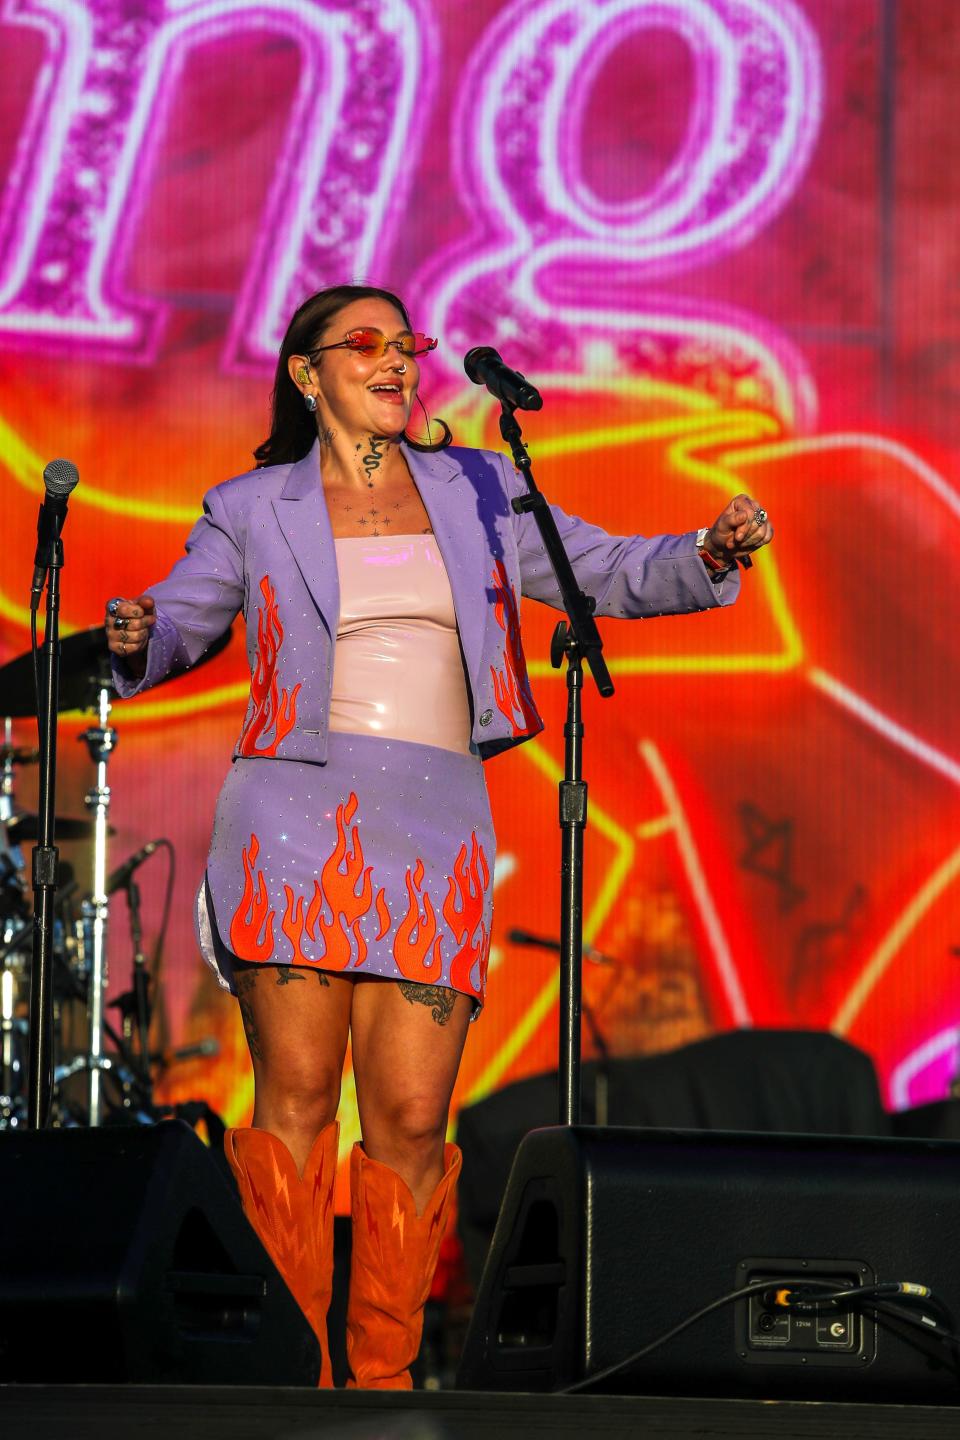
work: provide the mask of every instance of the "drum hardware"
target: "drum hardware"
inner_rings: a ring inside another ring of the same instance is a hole
[[[108,978],[107,944],[108,910],[106,886],[107,866],[107,824],[111,795],[107,780],[108,764],[117,743],[117,733],[110,723],[112,687],[105,675],[100,675],[97,699],[99,723],[83,732],[78,739],[86,743],[90,756],[96,767],[96,783],[86,794],[85,803],[94,815],[93,887],[91,896],[81,904],[82,923],[84,928],[85,957],[89,957],[89,978],[88,1001],[89,1026],[88,1115],[89,1123],[93,1128],[101,1123],[101,1092],[100,1077],[103,1057],[103,1011]]]
[[[35,812],[15,810],[6,824],[8,836],[12,844],[22,846],[27,842],[36,841],[38,834],[38,817]],[[57,841],[68,840],[88,839],[93,837],[95,830],[95,821],[88,817],[57,816]]]
[[[135,1123],[150,1123],[160,1115],[152,1103],[148,1037],[151,999],[139,917],[139,892],[134,892],[131,928],[134,944],[133,990],[115,1002],[121,1009],[121,1034],[104,1017],[108,970],[108,895],[122,884],[129,889],[129,875],[107,875],[107,842],[113,831],[108,822],[111,795],[107,769],[119,736],[110,721],[115,694],[105,633],[99,625],[61,639],[57,710],[94,710],[97,721],[77,737],[85,743],[96,770],[95,782],[84,798],[89,816],[56,818],[56,839],[93,839],[93,888],[74,905],[80,889],[69,865],[62,861],[53,905],[57,916],[53,958],[55,1040],[62,1042],[64,1008],[82,1007],[84,1036],[82,1052],[54,1066],[55,1094],[51,1123],[103,1124],[105,1103],[100,1077],[105,1074],[117,1088],[116,1110]],[[32,652],[28,651],[0,668],[0,688],[5,712],[0,758],[0,1128],[26,1123],[26,1025],[20,1014],[27,1006],[34,930],[20,846],[39,837],[39,818],[35,813],[18,811],[15,804],[15,767],[37,762],[39,750],[14,744],[13,720],[37,715]],[[63,1084],[81,1075],[86,1078],[86,1110],[63,1095]],[[206,651],[199,664],[217,657],[231,640],[229,630]],[[104,1054],[104,1041],[115,1047],[115,1057]],[[180,1057],[174,1050],[165,1055],[167,1063]]]

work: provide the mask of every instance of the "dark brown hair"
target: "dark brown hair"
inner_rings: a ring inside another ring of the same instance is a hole
[[[312,354],[336,314],[354,301],[364,299],[383,299],[399,312],[408,330],[412,328],[406,308],[395,294],[382,288],[357,285],[339,285],[320,291],[301,304],[290,321],[280,349],[271,401],[271,428],[269,436],[253,453],[258,467],[295,462],[308,454],[317,438],[315,418],[306,410],[301,393],[289,375],[288,360],[292,354]],[[452,433],[444,421],[437,420],[444,433],[442,439],[431,444],[416,441],[406,434],[403,438],[412,448],[423,451],[440,451],[452,442]]]

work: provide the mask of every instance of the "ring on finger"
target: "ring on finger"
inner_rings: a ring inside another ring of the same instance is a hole
[[[114,597],[108,601],[106,608],[108,613],[111,617],[115,617],[119,606],[122,601],[122,597]]]
[[[129,621],[123,617],[115,617],[113,621],[115,630],[126,630]]]
[[[754,514],[753,519],[758,526],[764,525],[767,521],[768,517],[765,509],[761,507],[758,507]]]

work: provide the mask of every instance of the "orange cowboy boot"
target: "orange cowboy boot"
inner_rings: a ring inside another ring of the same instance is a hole
[[[347,1388],[412,1389],[409,1367],[418,1354],[423,1326],[423,1312],[436,1267],[450,1202],[460,1170],[461,1153],[454,1144],[444,1146],[444,1173],[421,1216],[405,1181],[386,1165],[370,1159],[358,1143],[351,1152],[352,1259],[347,1319],[347,1355],[351,1378]]]
[[[319,1387],[333,1387],[326,1319],[332,1292],[333,1262],[333,1194],[337,1163],[339,1127],[334,1121],[317,1135],[301,1177],[286,1145],[270,1132],[253,1128],[228,1130],[225,1139],[226,1156],[239,1186],[243,1211],[318,1338],[321,1357]]]

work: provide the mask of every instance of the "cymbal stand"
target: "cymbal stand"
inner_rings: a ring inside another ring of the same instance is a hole
[[[14,1059],[15,979],[13,969],[0,963],[0,1124],[9,1123],[13,1114],[16,1083]],[[2,772],[0,770],[0,827],[4,827],[14,814],[14,774],[13,719],[7,715],[4,719]],[[23,925],[11,916],[4,918],[0,938],[7,943]],[[5,834],[2,838],[3,854],[7,845]]]
[[[7,715],[4,720],[3,755],[2,771],[0,771],[0,824],[5,824],[14,816],[14,791],[15,753],[13,742],[13,720]]]
[[[100,1126],[102,1114],[101,1071],[111,1066],[103,1055],[104,1008],[108,979],[108,900],[106,890],[108,820],[111,796],[107,778],[108,762],[117,742],[117,731],[110,725],[111,688],[101,683],[98,693],[98,724],[89,728],[78,737],[86,743],[91,757],[97,768],[96,782],[85,797],[85,804],[94,815],[94,867],[92,893],[81,906],[81,923],[85,964],[89,965],[88,996],[88,1122],[91,1127]]]

